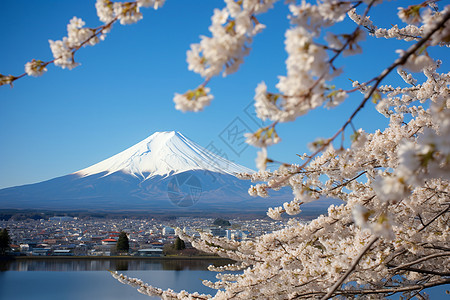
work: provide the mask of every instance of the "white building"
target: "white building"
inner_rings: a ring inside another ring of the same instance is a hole
[[[148,249],[142,249],[138,250],[138,256],[153,257],[159,257],[163,256],[163,251],[162,249],[150,248]]]
[[[175,230],[171,227],[164,227],[162,232],[164,236],[175,235]]]

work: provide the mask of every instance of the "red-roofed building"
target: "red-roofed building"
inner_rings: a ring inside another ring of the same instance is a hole
[[[115,245],[117,244],[117,240],[115,239],[107,238],[109,239],[103,239],[102,242],[103,245]]]
[[[163,246],[163,243],[159,242],[152,242],[151,244],[153,248],[163,248],[164,244]]]

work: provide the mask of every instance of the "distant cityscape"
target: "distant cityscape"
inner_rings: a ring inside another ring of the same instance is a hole
[[[151,218],[125,218],[121,219],[109,218],[90,218],[84,219],[68,216],[55,216],[47,219],[0,220],[0,228],[7,228],[11,241],[11,255],[20,256],[114,256],[119,254],[116,249],[116,245],[120,232],[126,232],[129,242],[129,251],[120,255],[139,256],[162,256],[166,254],[167,245],[173,244],[176,239],[174,228],[181,228],[194,236],[200,236],[199,231],[208,232],[214,235],[240,241],[253,239],[261,235],[275,231],[287,226],[287,221],[277,221],[266,219],[258,219],[248,220],[238,219],[224,220],[212,218],[180,217],[168,220]],[[199,255],[194,251],[189,251],[190,246],[187,242],[185,255]],[[217,225],[217,220],[224,221],[225,224]]]

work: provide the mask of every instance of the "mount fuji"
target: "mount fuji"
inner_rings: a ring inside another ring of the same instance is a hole
[[[254,171],[218,156],[193,142],[177,131],[158,132],[133,146],[111,157],[89,167],[68,175],[38,183],[7,188],[0,190],[0,208],[5,209],[87,210],[96,211],[150,211],[156,213],[197,213],[218,211],[229,212],[263,212],[270,206],[279,205],[292,197],[291,192],[279,194],[269,200],[260,198],[250,197],[247,192],[251,182],[241,180],[236,177],[237,173],[250,173]]]

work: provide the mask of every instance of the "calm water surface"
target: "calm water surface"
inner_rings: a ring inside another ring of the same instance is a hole
[[[0,299],[28,300],[53,299],[69,300],[92,299],[98,300],[115,299],[125,300],[130,299],[153,299],[137,292],[135,288],[122,284],[113,278],[107,270],[117,270],[127,276],[139,278],[152,285],[165,289],[169,287],[178,291],[183,289],[192,292],[196,291],[210,294],[216,292],[204,286],[200,282],[204,279],[214,280],[216,273],[205,270],[209,264],[221,265],[226,262],[216,262],[211,260],[98,260],[62,259],[58,260],[50,259],[40,259],[38,260],[16,260],[0,266]]]

